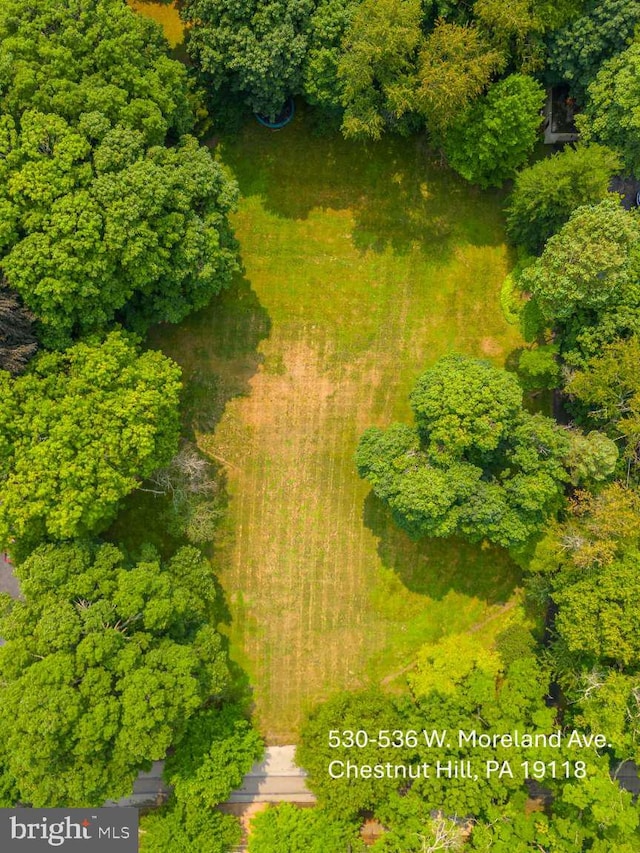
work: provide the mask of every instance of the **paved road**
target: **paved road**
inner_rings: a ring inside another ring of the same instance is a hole
[[[283,746],[279,747],[268,747],[263,761],[255,765],[245,777],[241,788],[232,792],[227,803],[265,803],[270,802],[315,803],[315,797],[308,789],[306,783],[306,772],[294,764],[295,746]]]

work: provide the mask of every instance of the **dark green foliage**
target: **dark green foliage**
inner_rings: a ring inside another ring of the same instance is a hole
[[[560,366],[558,362],[558,345],[548,344],[525,350],[521,352],[518,362],[518,374],[522,387],[527,391],[534,391],[557,388],[560,382]]]
[[[243,779],[255,762],[260,760],[264,751],[263,741],[239,708],[233,705],[225,705],[221,708],[208,708],[193,718],[186,727],[183,736],[165,765],[165,777],[174,790],[177,800],[190,808],[204,810],[225,801],[233,790],[240,787]]]
[[[478,184],[482,187],[499,186],[521,166],[533,149],[540,124],[540,111],[544,102],[544,89],[533,78],[520,74],[514,74],[492,85],[485,96],[481,98],[468,110],[462,113],[444,137],[443,148],[451,166],[470,182]]]
[[[418,429],[395,424],[386,431],[371,427],[361,438],[356,457],[359,474],[372,485],[375,494],[389,505],[398,524],[413,537],[462,535],[472,541],[487,539],[508,548],[521,547],[544,526],[546,519],[562,505],[563,484],[569,478],[563,465],[570,446],[568,437],[551,420],[540,415],[530,415],[521,408],[522,392],[515,377],[486,363],[458,356],[446,356],[420,378],[411,397]]]
[[[310,18],[308,42],[308,48],[303,70],[303,89],[305,98],[310,104],[337,112],[342,110],[341,85],[338,79],[338,68],[342,54],[342,41],[361,0],[319,0]]]
[[[12,537],[34,544],[43,537],[64,539],[96,531],[112,518],[120,500],[161,465],[166,464],[177,449],[179,426],[178,403],[180,388],[180,368],[160,353],[152,350],[139,355],[135,343],[120,332],[112,332],[103,343],[89,340],[60,353],[43,353],[31,363],[29,372],[13,380],[5,373],[0,373],[3,404],[0,410],[0,461],[3,483],[3,498],[0,504],[0,541],[7,545]]]
[[[183,548],[165,565],[152,550],[145,553],[139,563],[129,569],[117,547],[74,544],[40,547],[17,569],[25,601],[15,601],[1,622],[0,633],[8,642],[0,650],[0,738],[8,747],[8,766],[18,785],[22,800],[35,806],[101,805],[104,800],[128,794],[137,772],[153,760],[163,758],[169,746],[180,739],[191,716],[212,696],[220,696],[228,684],[228,671],[220,637],[210,625],[215,595],[210,566],[195,548]]]
[[[300,808],[287,803],[277,806],[272,806],[257,815],[252,821],[249,843],[249,853],[343,853],[350,848],[355,853],[365,847],[357,841],[357,829],[331,817],[319,808]]]
[[[36,315],[44,342],[49,346],[64,347],[74,335],[107,328],[118,313],[142,327],[152,320],[178,321],[225,286],[236,268],[235,245],[226,217],[235,200],[235,187],[207,151],[186,135],[193,123],[186,72],[181,64],[169,59],[159,28],[117,0],[100,0],[93,4],[47,0],[26,10],[22,4],[11,0],[0,8],[0,67],[5,69],[0,88],[0,213],[0,250],[4,252],[3,265],[9,286],[19,292],[28,308]],[[164,144],[180,139],[180,146],[169,150]]]
[[[306,54],[310,16],[314,9],[313,0],[246,0],[239,2],[232,0],[186,0],[181,5],[181,16],[190,24],[188,47],[189,53],[198,63],[214,91],[220,91],[227,87],[243,99],[252,110],[273,118],[279,113],[288,97],[299,92],[302,85],[302,68]]]
[[[230,815],[225,815],[213,809],[190,809],[174,801],[170,805],[158,811],[153,811],[141,817],[140,826],[140,853],[194,853],[227,853],[240,843],[242,834],[238,820]]]
[[[636,24],[640,23],[640,5],[634,0],[590,0],[583,15],[574,19],[552,35],[549,41],[549,55],[548,66],[553,82],[568,82],[572,92],[582,103],[588,85],[593,80],[604,61],[623,50],[632,38]]]
[[[621,156],[628,171],[637,175],[640,171],[640,139],[637,130],[640,119],[640,43],[636,42],[624,52],[604,64],[589,88],[584,112],[577,117],[577,124],[585,141],[596,141],[615,149]],[[635,5],[640,14],[640,3]]]
[[[615,305],[636,305],[640,302],[635,264],[640,237],[640,229],[636,216],[624,210],[615,196],[596,205],[577,208],[560,231],[549,239],[540,258],[521,272],[519,282],[522,290],[532,293],[548,324],[568,320],[578,311],[593,311],[596,315]]]
[[[507,223],[509,236],[517,244],[524,247],[528,252],[537,254],[542,250],[546,241],[563,226],[578,207],[588,204],[595,204],[607,197],[608,190],[612,177],[619,170],[621,163],[619,156],[609,149],[596,144],[565,148],[560,152],[537,162],[522,170],[517,176],[507,210]]]

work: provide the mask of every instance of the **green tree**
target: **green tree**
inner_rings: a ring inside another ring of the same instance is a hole
[[[640,23],[640,8],[635,0],[590,0],[583,15],[576,16],[562,28],[551,34],[549,42],[548,69],[553,82],[568,82],[575,97],[583,102],[587,87],[596,75],[604,61],[623,50],[632,38],[636,24]]]
[[[522,410],[522,392],[515,377],[488,364],[459,356],[446,356],[420,378],[411,397],[418,429],[396,424],[385,431],[372,427],[362,435],[355,458],[359,474],[370,483],[375,494],[391,507],[396,522],[413,537],[460,535],[472,541],[487,539],[508,548],[522,549],[544,526],[548,517],[563,505],[563,486],[568,478],[564,463],[571,447],[567,434],[543,415],[531,415]]]
[[[168,853],[173,850],[182,853],[227,853],[242,842],[242,831],[238,819],[230,815],[226,815],[213,809],[190,809],[174,800],[160,810],[152,810],[147,814],[140,817],[140,850],[144,853]]]
[[[626,50],[603,65],[588,89],[588,95],[584,110],[577,118],[577,125],[585,142],[596,141],[615,149],[621,156],[627,169],[632,173],[640,172],[640,142],[637,132],[637,128],[640,121],[640,42],[635,42]],[[634,4],[639,13],[638,5]]]
[[[547,322],[552,323],[569,320],[577,311],[592,311],[597,315],[614,304],[636,304],[640,301],[635,266],[635,257],[640,239],[640,231],[636,217],[622,208],[615,197],[594,205],[577,208],[559,232],[550,237],[540,258],[521,272],[519,280],[522,289],[533,294]]]
[[[249,847],[250,853],[341,853],[350,848],[354,851],[364,848],[357,838],[357,832],[355,828],[333,818],[317,807],[312,809],[300,808],[287,803],[276,806],[272,806],[259,814],[252,820]]]
[[[464,112],[448,130],[444,140],[443,149],[452,167],[468,180],[485,188],[489,186],[499,186],[521,166],[534,148],[540,123],[540,113],[545,97],[544,90],[533,78],[520,74],[514,74],[490,86],[486,95],[478,99],[469,110]]]
[[[60,353],[42,353],[32,362],[28,372],[12,381],[7,373],[0,373],[3,403],[0,413],[0,452],[3,498],[0,504],[0,541],[7,545],[12,536],[33,545],[41,538],[65,539],[95,531],[113,518],[119,500],[159,467],[167,463],[177,449],[179,427],[178,402],[180,387],[180,368],[159,352],[149,351],[139,355],[133,342],[120,332],[111,333],[102,344],[89,340]]]
[[[207,150],[185,135],[193,126],[192,99],[184,66],[166,57],[166,46],[159,27],[118,0],[99,0],[91,5],[44,0],[25,11],[17,0],[8,0],[0,10],[0,106],[4,112],[0,121],[0,253],[8,285],[19,294],[38,321],[38,331],[46,345],[63,348],[76,335],[106,329],[116,317],[143,326],[152,320],[180,321],[193,307],[201,307],[228,282],[237,265],[236,251],[227,216],[235,201],[235,186]]]
[[[518,173],[507,209],[507,226],[510,239],[533,254],[538,254],[543,248],[546,241],[563,226],[578,207],[589,204],[595,204],[606,198],[611,180],[620,168],[621,162],[619,156],[609,149],[596,144],[565,148],[550,157],[540,160]]]
[[[264,745],[259,735],[239,708],[234,705],[225,705],[220,708],[209,708],[194,716],[185,728],[183,736],[165,765],[165,778],[173,788],[178,801],[191,809],[204,810],[225,801],[233,790],[240,787],[244,777],[255,763],[263,757]]]
[[[227,664],[220,637],[210,624],[215,596],[210,566],[197,549],[185,548],[164,564],[152,549],[145,550],[140,561],[129,569],[116,546],[75,544],[41,546],[17,570],[24,599],[12,602],[0,622],[0,633],[7,641],[0,651],[0,740],[7,744],[9,768],[17,782],[21,800],[36,807],[94,805],[128,794],[139,770],[164,757],[169,746],[182,738],[190,717],[207,701],[222,694],[228,683]]]
[[[446,131],[467,108],[487,87],[493,75],[504,66],[504,57],[501,52],[491,48],[478,30],[472,26],[463,26],[439,20],[434,29],[426,38],[418,60],[415,100],[415,109],[425,118],[429,132],[439,144],[446,135]]]
[[[252,110],[273,118],[279,113],[289,96],[300,92],[302,84],[302,69],[306,54],[310,19],[315,4],[310,0],[250,0],[240,3],[233,0],[186,0],[181,5],[181,15],[189,26],[188,51],[203,71],[208,84],[218,93],[227,87],[241,96]]]
[[[422,13],[419,0],[364,0],[354,12],[343,40],[341,58],[338,65],[338,78],[341,84],[342,102],[345,109],[342,130],[345,136],[380,138],[386,126],[410,110],[412,103],[412,80],[416,53],[421,40],[420,22]]]
[[[342,55],[342,41],[361,0],[319,0],[310,18],[307,52],[303,69],[303,89],[305,98],[308,103],[333,111],[342,111],[341,84],[338,78],[338,69]]]
[[[612,438],[624,440],[624,459],[636,465],[640,462],[640,377],[637,370],[640,359],[640,338],[633,337],[605,346],[600,355],[592,357],[583,369],[574,372],[566,387],[567,394],[579,402],[588,423],[604,428]]]

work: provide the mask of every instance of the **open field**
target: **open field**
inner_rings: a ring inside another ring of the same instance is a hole
[[[503,239],[499,197],[475,192],[447,172],[426,165],[425,153],[416,141],[395,140],[367,146],[311,136],[302,118],[285,130],[275,134],[250,124],[239,139],[221,146],[222,157],[236,172],[243,196],[235,221],[247,275],[228,294],[178,327],[156,329],[150,340],[182,364],[189,384],[190,416],[201,446],[226,466],[230,499],[228,519],[214,558],[233,620],[229,628],[233,655],[252,677],[258,723],[272,744],[293,740],[304,710],[333,691],[383,680],[391,686],[420,643],[482,623],[509,599],[517,582],[517,571],[502,552],[449,541],[413,543],[397,530],[357,476],[352,459],[359,435],[369,425],[410,418],[407,396],[417,375],[443,353],[454,350],[484,356],[501,365],[521,341],[502,318],[497,295],[509,262]]]

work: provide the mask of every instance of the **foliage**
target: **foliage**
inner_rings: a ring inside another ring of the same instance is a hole
[[[532,293],[548,323],[568,320],[578,310],[600,313],[611,305],[637,303],[639,299],[634,255],[640,242],[640,231],[636,217],[622,208],[615,197],[594,205],[577,208],[559,232],[550,237],[540,258],[521,272],[520,281],[522,289]]]
[[[638,370],[640,359],[640,338],[634,337],[626,340],[621,340],[604,347],[602,353],[591,358],[583,369],[574,372],[565,390],[587,410],[589,422],[606,429],[611,437],[624,440],[624,458],[636,465],[640,462],[640,376]]]
[[[242,834],[238,820],[230,815],[225,815],[213,809],[193,810],[174,801],[159,811],[153,810],[140,818],[140,850],[144,853],[168,853],[173,850],[182,853],[226,853],[240,843]]]
[[[361,0],[318,0],[309,21],[308,47],[303,69],[303,91],[307,102],[325,109],[337,111],[342,109],[341,86],[338,77],[338,69],[342,54],[342,43],[353,16]]]
[[[635,42],[625,51],[604,64],[588,89],[588,96],[583,113],[577,116],[576,122],[583,138],[587,142],[596,141],[615,149],[621,156],[627,169],[633,174],[640,172],[640,141],[636,132],[640,118],[640,42]],[[636,8],[640,14],[640,7],[635,3]]]
[[[640,8],[635,0],[590,0],[584,14],[573,19],[562,28],[550,35],[548,67],[552,81],[569,83],[572,93],[582,102],[589,84],[596,75],[604,61],[623,50],[632,38],[636,24],[640,23]]]
[[[15,375],[22,373],[39,346],[32,327],[34,317],[22,304],[17,295],[4,286],[0,285],[0,369]]]
[[[209,708],[194,716],[185,728],[184,733],[173,754],[167,758],[164,774],[167,781],[173,788],[178,801],[196,810],[204,810],[225,801],[233,790],[240,787],[243,779],[255,762],[260,760],[264,751],[262,740],[240,709],[233,705],[225,705],[221,708]]]
[[[593,485],[609,479],[614,474],[619,455],[616,443],[601,432],[595,430],[585,434],[575,429],[569,432],[570,442],[570,450],[565,461],[571,474],[571,481],[574,486],[583,485]]]
[[[421,8],[419,0],[363,0],[354,13],[343,41],[342,55],[338,65],[338,73],[342,94],[342,103],[345,108],[342,130],[346,137],[368,137],[379,139],[386,125],[410,110],[412,101],[412,75],[414,58],[421,39]]]
[[[540,123],[540,110],[544,102],[544,90],[533,78],[520,74],[513,74],[489,87],[487,94],[476,101],[470,109],[464,112],[448,130],[444,141],[443,148],[451,166],[470,182],[478,184],[482,187],[499,186],[521,166],[533,149]]]
[[[578,207],[589,204],[595,204],[606,198],[611,179],[621,166],[620,158],[611,150],[597,144],[568,147],[523,169],[516,177],[514,187],[507,210],[507,224],[509,236],[517,244],[524,247],[528,252],[538,254],[543,248],[546,241],[563,226]]]
[[[355,851],[361,847],[357,844],[355,828],[333,818],[320,808],[300,808],[287,803],[276,806],[272,806],[255,816],[251,823],[251,833],[249,839],[249,853],[342,853],[349,848]]]
[[[280,112],[289,96],[300,91],[302,80],[302,66],[306,55],[309,20],[314,8],[313,0],[249,0],[239,3],[234,0],[186,0],[181,5],[181,15],[188,25],[188,50],[191,57],[198,62],[214,91],[221,92],[226,86],[242,98],[253,111],[273,118]]]
[[[42,353],[32,362],[28,372],[12,381],[7,373],[0,374],[3,404],[0,414],[0,456],[2,467],[3,499],[0,505],[0,540],[6,545],[12,537],[34,543],[44,537],[63,539],[96,531],[113,517],[119,500],[160,465],[166,464],[176,450],[179,430],[178,401],[180,386],[180,368],[160,353],[151,350],[139,355],[133,342],[120,332],[112,332],[103,343],[90,339],[61,353]]]
[[[0,67],[5,68],[1,90],[0,159],[0,244],[7,281],[37,318],[43,341],[47,346],[66,347],[74,335],[107,328],[117,315],[143,326],[151,320],[179,321],[193,308],[202,306],[227,283],[237,264],[227,215],[235,200],[235,185],[193,138],[185,136],[194,123],[185,67],[166,56],[166,45],[156,24],[136,14],[119,0],[101,0],[91,5],[45,0],[25,12],[20,3],[10,0],[0,9]],[[167,148],[165,144],[179,140],[177,148]]]
[[[417,72],[417,86],[415,94],[415,108],[425,118],[429,132],[437,141],[441,141],[447,130],[466,109],[487,87],[493,74],[503,67],[505,57],[498,51],[491,48],[478,30],[471,26],[462,26],[439,21],[432,32],[427,36],[419,57]]]
[[[385,432],[372,427],[362,435],[355,458],[360,476],[368,480],[377,496],[390,505],[397,523],[413,537],[461,535],[473,541],[486,539],[506,547],[521,547],[542,528],[548,516],[562,505],[563,482],[568,478],[563,464],[569,449],[568,437],[548,418],[524,412],[521,407],[522,393],[515,377],[486,363],[458,356],[445,356],[419,379],[411,398],[418,429],[396,424]]]
[[[522,350],[518,360],[518,376],[521,384],[525,391],[535,391],[543,389],[552,389],[557,388],[560,382],[560,366],[558,362],[558,347],[554,344],[544,344],[533,348]]]
[[[183,548],[166,565],[160,562],[156,553],[149,549],[140,562],[128,569],[120,551],[113,545],[94,546],[78,543],[39,547],[17,570],[25,600],[14,601],[2,620],[0,632],[7,642],[0,650],[1,689],[0,716],[1,740],[8,744],[8,765],[17,781],[22,800],[35,806],[101,805],[106,798],[118,798],[128,793],[137,773],[151,761],[163,758],[169,746],[180,740],[190,717],[212,696],[220,696],[228,682],[227,664],[220,637],[209,624],[215,596],[210,567],[195,548]]]

